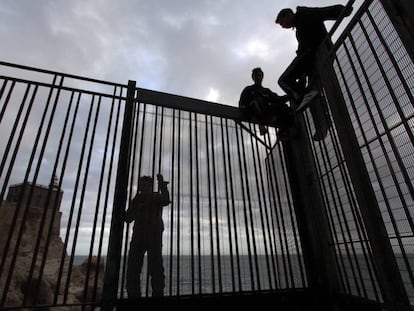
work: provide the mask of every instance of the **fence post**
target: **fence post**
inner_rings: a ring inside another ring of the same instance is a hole
[[[120,269],[120,264],[122,248],[122,243],[124,223],[124,215],[127,197],[129,169],[129,164],[131,140],[131,133],[133,110],[136,86],[136,82],[130,80],[128,83],[127,96],[125,106],[123,124],[121,138],[117,172],[113,207],[109,241],[105,273],[102,302],[102,310],[113,310],[116,302]]]
[[[320,185],[317,179],[317,172],[309,138],[306,131],[305,122],[303,116],[299,116],[296,121],[297,137],[284,143],[283,147],[288,170],[293,202],[298,224],[298,229],[303,248],[305,264],[312,298],[314,298],[319,310],[336,310],[336,302],[335,296],[338,291],[339,280],[336,268],[332,237],[329,227],[329,223],[321,191]]]
[[[333,66],[333,61],[328,49],[320,48],[318,57],[319,63],[318,65],[320,78],[329,103],[338,136],[355,193],[372,250],[374,261],[376,268],[378,281],[383,297],[386,310],[391,311],[395,311],[410,310],[410,305],[398,266],[386,229],[370,178],[360,149],[358,143],[349,113],[335,72]]]

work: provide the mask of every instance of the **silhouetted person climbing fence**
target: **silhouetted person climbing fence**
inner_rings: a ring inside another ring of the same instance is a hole
[[[287,138],[288,134],[288,128],[292,126],[293,123],[290,108],[286,103],[289,97],[285,96],[280,96],[268,88],[263,87],[262,83],[264,75],[262,69],[258,67],[252,70],[252,77],[254,84],[244,88],[241,94],[239,102],[239,106],[245,118],[252,121],[260,123],[260,130],[262,135],[266,133],[267,129],[264,124],[270,125],[279,128],[279,132],[278,136],[282,139]]]
[[[353,7],[347,8],[342,5],[334,5],[332,6],[317,8],[311,8],[298,6],[295,14],[291,8],[282,9],[278,14],[275,22],[283,27],[287,29],[292,28],[296,29],[296,36],[298,43],[297,55],[278,80],[280,87],[289,95],[296,105],[296,111],[300,111],[306,108],[318,94],[318,91],[312,84],[315,72],[315,59],[317,50],[328,34],[324,22],[328,20],[337,20],[344,12],[344,16],[348,16],[352,13]],[[332,44],[328,39],[327,43]]]

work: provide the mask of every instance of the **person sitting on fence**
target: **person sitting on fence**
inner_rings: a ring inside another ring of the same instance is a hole
[[[162,217],[162,208],[170,204],[169,192],[167,186],[168,182],[163,181],[163,175],[157,175],[158,181],[158,192],[153,193],[153,178],[146,176],[140,177],[138,185],[138,192],[131,202],[130,206],[125,215],[125,221],[128,223],[134,222],[133,232],[129,252],[127,270],[127,279],[126,286],[129,299],[141,297],[141,290],[140,277],[145,253],[147,252],[148,258],[148,270],[151,277],[152,296],[164,296],[165,279],[162,254],[162,236],[164,228]]]
[[[334,5],[332,6],[317,8],[311,8],[298,6],[295,14],[291,8],[282,9],[278,14],[276,18],[275,23],[286,29],[292,28],[296,28],[296,36],[298,43],[297,55],[277,81],[280,86],[290,97],[296,105],[296,113],[303,110],[320,94],[312,84],[315,71],[315,59],[317,50],[328,34],[324,22],[328,20],[337,20],[341,15],[348,16],[352,13],[353,7],[346,7],[342,5]],[[327,45],[333,44],[328,40]]]
[[[288,132],[288,128],[293,124],[290,108],[286,103],[288,100],[288,96],[280,96],[272,91],[268,88],[263,87],[262,83],[264,75],[261,68],[257,67],[252,70],[252,77],[254,84],[245,87],[241,94],[239,102],[239,107],[242,111],[243,117],[254,122],[258,122],[261,136],[268,132],[265,124],[271,124],[279,128],[279,134],[280,138],[287,138]]]

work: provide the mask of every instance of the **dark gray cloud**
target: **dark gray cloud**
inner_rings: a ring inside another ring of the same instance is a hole
[[[236,3],[228,0],[212,1],[206,0],[198,1],[182,0],[174,1],[158,0],[152,1],[136,0],[112,1],[107,0],[83,1],[43,1],[29,2],[21,0],[12,0],[0,3],[1,22],[0,38],[2,43],[2,60],[116,82],[126,83],[129,79],[136,80],[140,87],[186,96],[215,101],[228,105],[236,105],[242,88],[251,83],[250,72],[253,67],[261,66],[265,73],[264,84],[278,92],[277,79],[294,55],[296,47],[294,32],[284,30],[274,24],[275,15],[282,7],[311,6],[323,6],[347,2],[331,0],[277,1],[264,0],[257,2],[240,0]],[[358,0],[355,6],[359,6],[362,0]]]
[[[223,104],[236,106],[242,89],[252,82],[250,77],[251,69],[258,66],[262,67],[265,73],[264,85],[281,92],[276,83],[279,76],[295,55],[296,43],[294,32],[282,29],[274,23],[275,16],[282,7],[294,7],[298,5],[321,6],[346,2],[330,0],[279,1],[263,0],[254,2],[246,0],[231,1],[227,0],[174,0],[125,0],[121,1],[101,0],[86,1],[82,0],[61,1],[51,0],[30,1],[18,0],[5,0],[0,3],[0,39],[2,43],[2,52],[0,60],[25,65],[126,84],[129,79],[136,80],[139,87],[218,102]],[[75,140],[70,147],[69,162],[63,181],[65,192],[62,223],[67,223],[69,206],[72,199],[76,200],[73,190],[78,170],[78,159],[82,146],[79,142],[83,139],[90,98],[84,95],[79,116],[76,120]],[[88,177],[88,188],[85,194],[84,213],[80,227],[82,233],[90,232],[96,200],[97,182],[102,168],[98,164],[102,156],[103,137],[98,137],[95,143],[99,148],[99,156],[91,166]],[[51,166],[56,155],[53,146],[46,150],[44,163],[46,168]],[[31,141],[23,140],[20,153],[26,162],[32,148]],[[31,116],[31,123],[26,127],[35,134],[37,122],[33,118],[39,118],[43,110],[35,109]],[[50,177],[50,170],[41,170],[38,182],[46,184]],[[85,253],[89,242],[85,233],[79,241],[78,247]],[[13,182],[21,182],[22,174],[15,174]],[[51,131],[60,135],[60,124],[56,124],[57,128]],[[105,129],[97,128],[98,133],[105,133]],[[183,215],[183,222],[188,222],[187,215]],[[69,101],[66,97],[61,96],[61,101]],[[109,108],[102,104],[102,110]],[[181,141],[189,139],[185,135]],[[67,112],[58,110],[57,114]]]

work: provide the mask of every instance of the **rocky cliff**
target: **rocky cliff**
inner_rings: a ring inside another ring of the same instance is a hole
[[[0,297],[6,292],[6,306],[38,305],[63,305],[58,309],[54,308],[53,310],[75,310],[64,305],[83,303],[93,303],[101,298],[104,273],[104,263],[102,259],[99,263],[96,257],[87,258],[83,264],[77,266],[72,263],[64,248],[64,244],[59,236],[61,213],[57,212],[54,216],[52,210],[39,207],[28,207],[24,223],[23,222],[25,207],[19,207],[14,203],[2,202],[0,209],[0,258],[4,265],[0,279]],[[47,247],[46,241],[49,233],[51,233],[49,246]],[[38,253],[35,260],[33,259],[36,248]],[[34,267],[31,278],[30,273],[34,260]],[[43,261],[44,266],[43,273],[40,273]],[[42,219],[44,223],[40,231]]]

